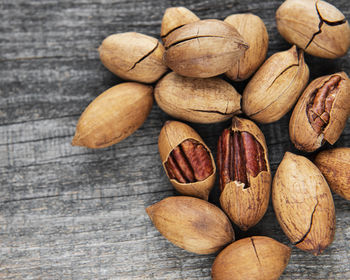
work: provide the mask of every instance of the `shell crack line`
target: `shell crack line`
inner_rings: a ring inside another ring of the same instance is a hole
[[[158,48],[159,44],[159,42],[157,42],[157,43],[153,49],[142,57],[137,61],[134,64],[128,71],[129,71],[133,70],[136,66],[138,64],[148,57],[149,56]]]

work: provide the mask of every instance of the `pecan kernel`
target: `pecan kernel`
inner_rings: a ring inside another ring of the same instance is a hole
[[[209,153],[203,145],[197,141],[193,139],[187,139],[173,149],[168,158],[165,164],[166,169],[170,179],[174,179],[181,183],[192,183],[205,180],[207,178],[213,173],[213,167]]]
[[[316,89],[313,93],[310,100],[309,104],[307,106],[307,113],[308,119],[312,127],[317,134],[321,134],[329,122],[330,113],[332,108],[333,103],[339,90],[339,85],[342,79],[339,75],[334,75],[329,78],[321,87]]]
[[[227,183],[231,181],[236,181],[244,184],[244,188],[250,187],[249,176],[256,177],[261,171],[267,171],[267,166],[265,158],[265,154],[262,145],[257,141],[253,135],[248,132],[232,131],[229,129],[225,129],[219,139],[218,148],[218,166],[220,174],[220,188],[222,192]]]

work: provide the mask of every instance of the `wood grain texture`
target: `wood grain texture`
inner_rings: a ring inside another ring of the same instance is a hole
[[[290,47],[277,32],[273,14],[282,1],[194,0],[137,0],[76,0],[1,0],[0,5],[0,263],[0,279],[210,279],[210,269],[215,256],[197,256],[174,246],[161,236],[153,226],[145,211],[147,206],[175,193],[162,168],[158,153],[157,140],[162,124],[170,118],[155,105],[143,126],[131,136],[118,144],[102,150],[92,150],[70,146],[78,118],[86,106],[100,93],[121,81],[102,66],[98,58],[97,48],[105,37],[116,32],[136,31],[159,38],[161,19],[166,7],[184,5],[203,19],[212,18],[223,19],[232,13],[251,12],[261,17],[265,23],[270,37],[268,56],[277,51],[285,50]],[[334,242],[320,257],[315,257],[293,248],[290,262],[280,279],[350,279],[350,203],[334,194],[336,210],[337,228]],[[266,137],[273,174],[286,151],[296,152],[289,140],[288,131],[290,113],[278,122],[260,126]],[[306,61],[310,67],[311,78],[343,70],[350,74],[350,52],[344,57],[332,61],[306,56]],[[281,230],[270,205],[267,213],[260,223],[246,233],[237,231],[237,236],[266,235],[286,244],[291,245]],[[229,122],[212,125],[193,125],[215,154],[217,138]],[[335,146],[350,146],[350,121]],[[350,19],[350,2],[346,0],[331,1]],[[218,183],[209,200],[218,204]],[[245,83],[233,84],[242,93]]]

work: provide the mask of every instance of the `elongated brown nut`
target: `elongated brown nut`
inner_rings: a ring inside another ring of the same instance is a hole
[[[345,72],[339,72],[331,75],[320,77],[311,82],[303,93],[295,107],[292,114],[289,125],[289,132],[291,140],[298,149],[309,152],[314,151],[322,146],[326,141],[333,145],[338,140],[346,124],[347,119],[350,113],[350,81]]]
[[[310,161],[307,158],[287,152],[284,157],[278,168],[273,181],[272,194],[272,200],[275,213],[278,221],[283,231],[295,246],[314,255],[319,255],[332,243],[335,231],[335,210],[332,195],[327,183],[319,169]]]
[[[258,127],[252,121],[234,117],[230,128],[224,130],[219,140],[218,145],[217,160],[220,177],[220,185],[221,193],[220,200],[221,206],[235,224],[237,224],[242,230],[246,230],[258,223],[265,213],[267,209],[270,194],[271,174],[268,160],[267,149],[264,136]]]
[[[172,8],[167,8],[163,16],[161,26],[161,38],[163,42],[164,43],[165,43],[170,33],[179,28],[180,28],[186,24],[201,20],[193,13],[193,12],[188,9],[184,7],[170,7]]]
[[[302,50],[299,50],[294,46],[288,50],[276,53],[266,60],[249,82],[243,93],[242,100],[242,110],[250,118],[261,123],[271,123],[277,121],[281,118],[292,108],[307,84],[309,77],[309,70],[304,60],[304,54]]]
[[[175,121],[167,121],[164,125],[160,133],[158,141],[159,151],[163,166],[172,185],[181,193],[185,195],[195,196],[207,200],[215,181],[216,171],[214,160],[209,149],[205,144],[200,136],[190,127],[183,123]]]
[[[216,258],[213,264],[211,274],[213,280],[244,280],[248,279],[271,280],[277,280],[283,272],[289,261],[291,250],[288,246],[278,242],[271,238],[263,236],[254,236],[238,240],[231,244],[222,251]]]
[[[350,200],[350,147],[343,147],[341,148],[336,148],[328,150],[325,150],[317,154],[314,162],[323,174],[329,185],[332,190],[344,198]]]
[[[146,208],[147,213],[155,226],[164,237],[174,244],[188,251],[199,254],[210,254],[217,251],[230,242],[234,241],[234,232],[231,224],[228,218],[219,208],[208,202],[194,197],[176,196],[178,197],[169,197],[157,203]]]

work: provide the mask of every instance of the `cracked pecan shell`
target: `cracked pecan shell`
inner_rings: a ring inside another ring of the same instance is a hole
[[[146,211],[154,225],[161,234],[171,242],[177,246],[191,252],[198,254],[209,254],[214,253],[219,250],[227,244],[233,242],[235,238],[234,231],[229,220],[223,211],[214,205],[206,201],[193,197],[177,196],[167,198],[146,208]]]
[[[230,128],[224,130],[218,141],[217,161],[220,178],[220,191],[221,189],[220,201],[221,207],[234,223],[239,226],[242,230],[246,230],[258,223],[265,213],[267,209],[270,195],[271,179],[271,173],[269,165],[266,142],[263,134],[257,126],[250,120],[234,117]]]
[[[165,50],[164,59],[168,67],[182,76],[204,78],[213,77],[228,71],[231,67],[244,53],[248,49],[248,45],[244,41],[242,37],[234,27],[220,20],[202,20],[187,24],[182,27],[175,30],[168,35],[165,44]]]
[[[283,231],[294,245],[299,248],[315,255],[321,254],[333,241],[335,230],[335,209],[332,195],[328,185],[320,170],[310,161],[305,157],[286,152],[286,153],[276,172],[273,182],[272,191],[272,201],[274,210],[278,221]]]
[[[350,46],[350,28],[348,22],[343,14],[334,6],[324,1],[318,0],[287,0],[280,6],[276,12],[276,20],[278,30],[283,37],[289,42],[297,45],[308,53],[315,56],[326,58],[336,58],[345,55]]]
[[[291,249],[287,246],[271,238],[263,236],[252,236],[237,241],[231,244],[222,251],[216,258],[213,264],[211,274],[213,280],[235,280],[248,279],[271,280],[277,280],[283,272],[287,265],[291,254]]]
[[[164,125],[159,135],[158,144],[160,156],[164,169],[170,181],[177,191],[185,195],[193,196],[208,200],[209,193],[215,183],[216,169],[214,160],[210,151],[201,138],[191,127],[183,123],[175,121],[167,121]]]
[[[332,190],[339,195],[348,200],[350,200],[350,147],[342,147],[323,151],[318,153],[314,161],[316,165],[320,170],[324,176]]]
[[[350,113],[350,81],[345,72],[342,72],[320,77],[312,81],[305,90],[298,101],[293,111],[289,125],[289,135],[296,148],[308,152],[314,151],[322,146],[326,141],[333,145],[337,141],[345,127],[347,119]]]
[[[156,81],[167,71],[167,67],[163,63],[164,46],[156,39],[146,35],[134,32],[128,32],[126,33],[122,33],[110,35],[104,40],[99,48],[100,59],[104,66],[112,72],[123,79],[128,80],[146,83],[152,83]]]
[[[158,82],[155,89],[155,98],[157,103],[161,109],[170,115],[176,118],[191,122],[202,123],[212,123],[221,122],[229,119],[234,115],[240,113],[240,105],[241,97],[232,85],[225,81],[217,77],[204,79],[184,77],[173,72],[169,73]]]
[[[294,46],[286,51],[276,53],[267,60],[265,62],[254,75],[244,90],[242,98],[242,110],[250,118],[261,123],[271,123],[276,121],[283,117],[293,106],[307,84],[309,77],[309,70],[304,60],[304,54],[302,50],[297,50],[296,46]]]
[[[167,8],[163,16],[161,26],[161,33],[160,33],[163,43],[165,43],[169,34],[175,30],[180,28],[186,24],[201,20],[194,13],[188,9],[184,7],[169,7],[171,8]]]

